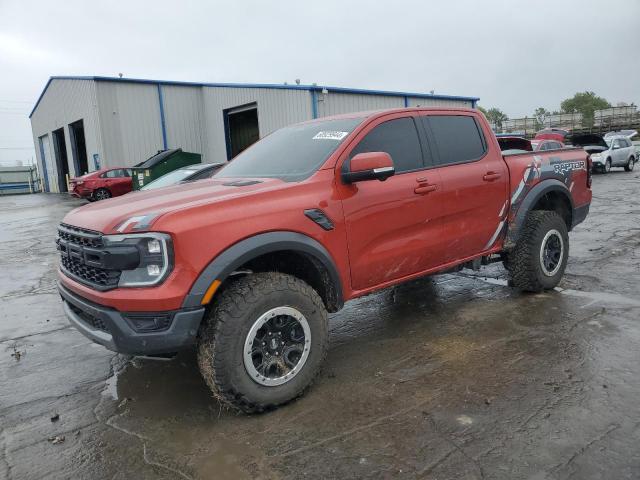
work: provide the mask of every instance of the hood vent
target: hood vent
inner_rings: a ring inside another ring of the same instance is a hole
[[[229,182],[227,183],[223,183],[223,186],[230,186],[239,187],[252,185],[257,184],[263,182],[256,180],[238,180],[236,181]]]

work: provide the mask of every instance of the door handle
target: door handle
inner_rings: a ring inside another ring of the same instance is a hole
[[[437,185],[432,184],[430,185],[422,185],[415,188],[414,191],[417,194],[426,194],[437,190]]]
[[[501,175],[502,174],[491,171],[489,172],[488,172],[483,176],[483,180],[486,181],[493,181],[498,179],[501,178]]]

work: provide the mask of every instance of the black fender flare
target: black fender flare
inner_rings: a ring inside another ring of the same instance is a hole
[[[265,254],[279,251],[290,250],[306,254],[322,264],[328,273],[335,288],[336,298],[334,299],[337,309],[341,308],[344,303],[342,285],[339,274],[332,257],[323,245],[314,239],[301,233],[286,231],[275,231],[256,235],[243,240],[229,247],[213,259],[199,275],[182,303],[184,308],[199,307],[207,290],[214,280],[224,281],[230,274],[249,261]]]
[[[519,206],[515,217],[508,223],[507,233],[504,245],[506,250],[515,247],[527,215],[541,198],[545,195],[552,192],[558,192],[564,196],[568,201],[570,205],[572,217],[575,210],[574,202],[570,191],[564,183],[556,179],[549,179],[541,182],[534,186],[526,195]],[[570,231],[573,225],[569,225],[568,228]]]

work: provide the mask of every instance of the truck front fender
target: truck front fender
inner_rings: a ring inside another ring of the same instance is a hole
[[[527,215],[530,211],[535,209],[554,210],[559,212],[563,212],[563,216],[569,230],[572,229],[575,207],[571,193],[564,183],[556,179],[547,179],[539,183],[532,188],[521,201],[512,206],[504,246],[507,250],[515,247]],[[538,208],[544,199],[551,199],[554,203],[561,202],[563,203],[553,205],[545,204],[545,208]]]
[[[207,290],[215,280],[222,282],[231,274],[250,261],[269,253],[290,251],[306,255],[322,270],[323,274],[327,276],[326,281],[331,283],[331,288],[327,288],[329,294],[323,299],[327,305],[329,311],[335,311],[341,308],[344,303],[342,285],[338,271],[330,254],[322,244],[308,236],[297,232],[282,231],[259,234],[241,241],[226,249],[210,262],[197,278],[183,302],[183,307],[200,307]]]

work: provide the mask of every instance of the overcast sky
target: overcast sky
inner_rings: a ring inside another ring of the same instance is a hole
[[[614,104],[622,101],[640,103],[640,0],[495,1],[491,0],[372,1],[329,0],[310,2],[299,0],[203,1],[0,0],[0,163],[30,159],[34,155],[28,114],[50,75],[97,75],[210,82],[292,83],[297,77],[304,83],[338,86],[478,96],[485,107],[497,106],[513,118],[529,115],[540,105],[552,110],[577,91],[592,90]]]

